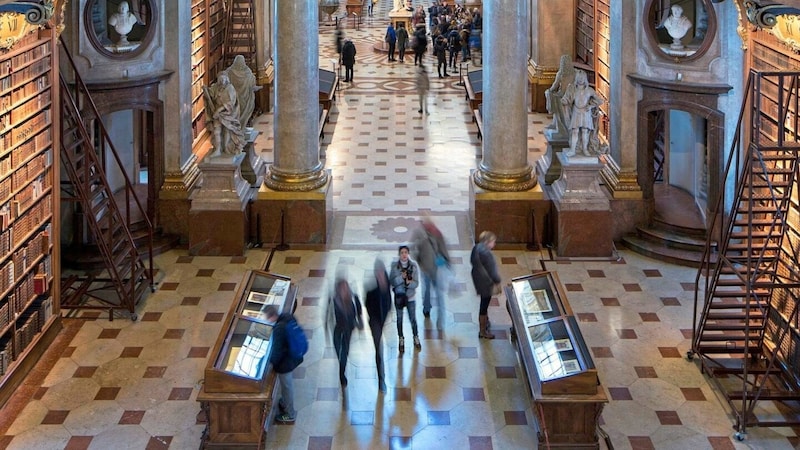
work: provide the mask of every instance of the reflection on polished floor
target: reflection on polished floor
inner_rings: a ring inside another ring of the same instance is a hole
[[[480,143],[456,78],[434,80],[429,117],[416,114],[412,64],[388,63],[370,47],[383,36],[383,24],[346,31],[358,44],[355,83],[341,87],[325,138],[326,166],[332,169],[335,215],[331,243],[324,251],[292,249],[274,254],[269,270],[292,277],[299,290],[297,316],[310,338],[310,352],[295,374],[297,422],[290,426],[275,426],[267,438],[268,449],[397,449],[406,448],[537,449],[534,413],[508,330],[510,323],[502,295],[491,302],[490,317],[497,340],[477,339],[478,301],[469,280],[469,252],[473,238],[468,219],[468,173],[476,167]],[[59,340],[9,405],[0,412],[0,449],[198,449],[204,425],[196,399],[207,358],[244,270],[265,267],[269,252],[254,248],[241,257],[191,257],[182,249],[157,256],[160,288],[141,305],[138,322],[106,319],[105,315],[86,313],[68,320]],[[694,271],[621,251],[619,260],[555,260],[549,251],[501,250],[495,253],[505,280],[543,269],[557,271],[588,343],[610,401],[602,416],[602,425],[615,449],[791,449],[800,445],[799,430],[788,428],[750,429],[746,442],[734,441],[731,417],[695,363],[685,359],[691,331]],[[342,267],[360,292],[377,255],[390,260],[426,212],[446,233],[456,280],[446,299],[445,328],[441,334],[417,312],[424,334],[421,351],[398,354],[393,314],[383,329],[389,391],[381,395],[377,388],[373,348],[368,332],[355,334],[347,374],[351,381],[345,392],[339,388],[336,359],[323,325],[324,310],[333,274]],[[545,147],[540,133],[547,118],[532,113],[529,123],[531,164]],[[264,115],[256,121],[261,134],[257,143],[267,161],[271,161],[271,119]],[[320,43],[334,41],[330,30],[323,30]],[[325,63],[333,56],[326,48],[319,57]]]

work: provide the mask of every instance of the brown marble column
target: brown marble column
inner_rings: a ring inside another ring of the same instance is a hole
[[[637,35],[641,33],[639,29],[642,23],[638,14],[636,2],[623,2],[610,3],[611,23],[609,28],[610,38],[610,97],[609,102],[612,106],[609,115],[610,137],[610,154],[614,161],[604,170],[604,177],[614,199],[642,199],[642,193],[637,178],[637,133],[641,131],[631,124],[637,123],[637,107],[638,95],[636,86],[626,76],[631,73],[637,73]]]
[[[274,18],[280,18],[274,22],[276,44],[275,69],[274,160],[267,172],[265,183],[270,189],[281,191],[310,191],[325,185],[329,177],[319,157],[319,88],[318,57],[319,39],[316,25],[318,21],[318,4],[316,0],[276,1]]]
[[[527,107],[526,102],[527,84],[527,34],[526,30],[528,11],[526,0],[501,0],[484,3],[483,10],[482,47],[483,51],[483,83],[484,89],[482,109],[484,120],[482,161],[474,175],[474,182],[486,190],[509,192],[529,190],[536,185],[536,179],[532,174],[532,168],[528,161],[527,142]]]

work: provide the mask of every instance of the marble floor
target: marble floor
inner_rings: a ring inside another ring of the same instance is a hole
[[[429,100],[431,115],[416,114],[412,64],[389,63],[370,47],[384,35],[381,21],[346,30],[358,47],[355,82],[341,86],[323,144],[326,166],[332,170],[335,214],[331,242],[324,250],[291,249],[270,255],[270,248],[248,250],[243,257],[191,257],[181,248],[157,256],[158,290],[139,306],[137,323],[86,311],[64,320],[64,331],[14,397],[0,412],[0,449],[198,449],[204,425],[196,397],[203,380],[203,370],[233,295],[246,270],[262,268],[291,277],[298,287],[297,317],[311,341],[306,361],[294,372],[298,415],[295,425],[273,426],[266,439],[268,448],[283,449],[527,449],[538,448],[534,414],[508,331],[510,324],[503,295],[492,300],[489,314],[497,340],[477,339],[478,300],[469,280],[469,252],[473,237],[468,218],[468,172],[478,164],[480,144],[457,78],[435,79]],[[788,449],[800,447],[800,430],[788,428],[751,428],[744,443],[733,439],[732,419],[719,395],[700,372],[696,361],[687,361],[692,315],[694,270],[662,263],[623,250],[612,260],[556,260],[549,250],[533,251],[507,249],[495,251],[504,280],[543,269],[557,271],[591,351],[609,400],[600,422],[614,449]],[[384,337],[389,392],[378,393],[372,343],[368,333],[355,333],[347,373],[351,382],[344,392],[339,388],[336,359],[322,321],[333,274],[343,268],[360,292],[376,256],[389,260],[425,213],[445,232],[456,275],[446,301],[444,332],[439,332],[417,312],[423,331],[422,349],[398,354],[393,315],[387,320]],[[533,164],[544,147],[541,132],[547,117],[529,114],[530,159]],[[271,117],[265,114],[255,123],[261,134],[256,144],[266,160],[271,162]],[[333,41],[332,28],[322,28],[320,62],[329,65]]]

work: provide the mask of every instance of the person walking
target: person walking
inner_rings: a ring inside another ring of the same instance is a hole
[[[326,324],[330,323],[331,315],[334,323],[333,332],[333,341],[339,364],[339,373],[340,383],[343,388],[347,387],[348,381],[345,374],[352,332],[356,327],[363,330],[362,309],[358,296],[353,293],[347,280],[342,277],[335,280],[334,294],[330,299],[328,307],[329,319]]]
[[[426,51],[427,47],[427,38],[424,24],[418,24],[416,29],[414,32],[414,61],[415,65],[420,64],[418,65],[423,65],[423,57]]]
[[[409,246],[401,245],[398,250],[399,258],[393,261],[389,276],[390,284],[393,286],[395,306],[397,315],[397,326],[399,341],[399,352],[404,352],[403,315],[403,308],[407,309],[412,329],[414,346],[417,350],[421,350],[421,344],[418,337],[418,331],[415,312],[415,296],[418,285],[419,270],[417,264],[409,258]]]
[[[447,72],[447,51],[448,43],[446,37],[440,34],[436,39],[434,46],[434,53],[437,59],[437,70],[439,78],[448,77],[449,75]]]
[[[293,376],[293,370],[303,362],[303,358],[293,358],[289,350],[289,344],[287,326],[294,318],[291,313],[283,313],[279,315],[277,308],[273,305],[267,305],[263,312],[267,323],[274,326],[271,337],[271,347],[269,361],[277,375],[281,388],[281,395],[278,402],[279,412],[275,419],[278,423],[295,423],[296,413],[293,400],[294,395]]]
[[[365,306],[369,317],[368,321],[376,352],[375,356],[378,380],[378,384],[380,392],[386,392],[382,339],[383,328],[391,306],[391,293],[389,279],[384,262],[380,259],[376,259],[373,272],[375,278],[366,289]]]
[[[396,32],[391,22],[387,28],[385,37],[385,41],[388,45],[388,61],[396,61],[395,56],[395,50],[397,39]]]
[[[396,32],[397,36],[397,44],[399,56],[399,60],[401,63],[404,62],[405,51],[409,44],[409,36],[404,24],[402,22]]]
[[[356,51],[356,47],[350,39],[346,39],[342,47],[342,55],[341,53],[342,63],[345,68],[345,82],[353,82],[353,69],[355,62]]]
[[[421,115],[424,109],[426,114],[430,114],[428,108],[426,104],[426,99],[430,84],[428,75],[424,65],[420,62],[417,72],[416,80],[418,97],[419,107],[418,111]]]
[[[459,33],[457,29],[453,28],[449,33],[448,37],[449,57],[449,65],[454,71],[456,68],[456,64],[458,61],[458,56],[461,51],[461,42]]]
[[[437,328],[442,330],[444,322],[444,289],[439,279],[440,269],[449,266],[449,256],[442,233],[429,217],[425,217],[422,222],[422,226],[416,229],[412,236],[413,247],[415,252],[414,257],[423,273],[423,314],[426,319],[430,317],[432,307],[431,296],[431,290],[434,290],[437,313]]]
[[[494,339],[494,335],[489,330],[488,308],[491,298],[495,291],[495,285],[499,285],[502,280],[498,272],[496,262],[492,251],[496,242],[496,235],[489,231],[483,231],[479,236],[479,242],[473,247],[470,258],[472,267],[471,274],[475,289],[480,297],[479,318],[479,337],[483,339]]]

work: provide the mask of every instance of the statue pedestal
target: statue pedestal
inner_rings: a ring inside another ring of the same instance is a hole
[[[198,166],[202,176],[202,187],[192,194],[189,218],[192,225],[189,229],[189,254],[200,256],[242,256],[245,250],[248,225],[246,207],[251,196],[250,184],[242,177],[240,168],[245,157],[244,153],[231,157],[227,156],[207,158]]]
[[[411,21],[413,13],[404,9],[405,10],[395,11],[389,12],[389,17],[390,21],[393,25],[396,32],[400,27],[402,23],[409,35],[413,34],[413,31],[411,27]]]
[[[561,177],[553,183],[553,199],[556,215],[557,254],[564,257],[609,257],[613,255],[613,226],[609,199],[599,185],[600,170],[604,167],[597,157],[569,157],[562,153],[556,155],[562,168]]]
[[[257,188],[262,184],[265,175],[266,167],[265,163],[258,153],[254,151],[254,141],[259,133],[249,127],[246,131],[246,142],[243,152],[244,158],[241,165],[241,176],[249,183],[251,187]]]
[[[545,129],[544,134],[547,141],[546,153],[537,161],[536,168],[537,174],[544,179],[544,184],[550,185],[560,177],[562,172],[561,163],[557,157],[565,148],[569,149],[569,137],[560,133],[553,129]]]

